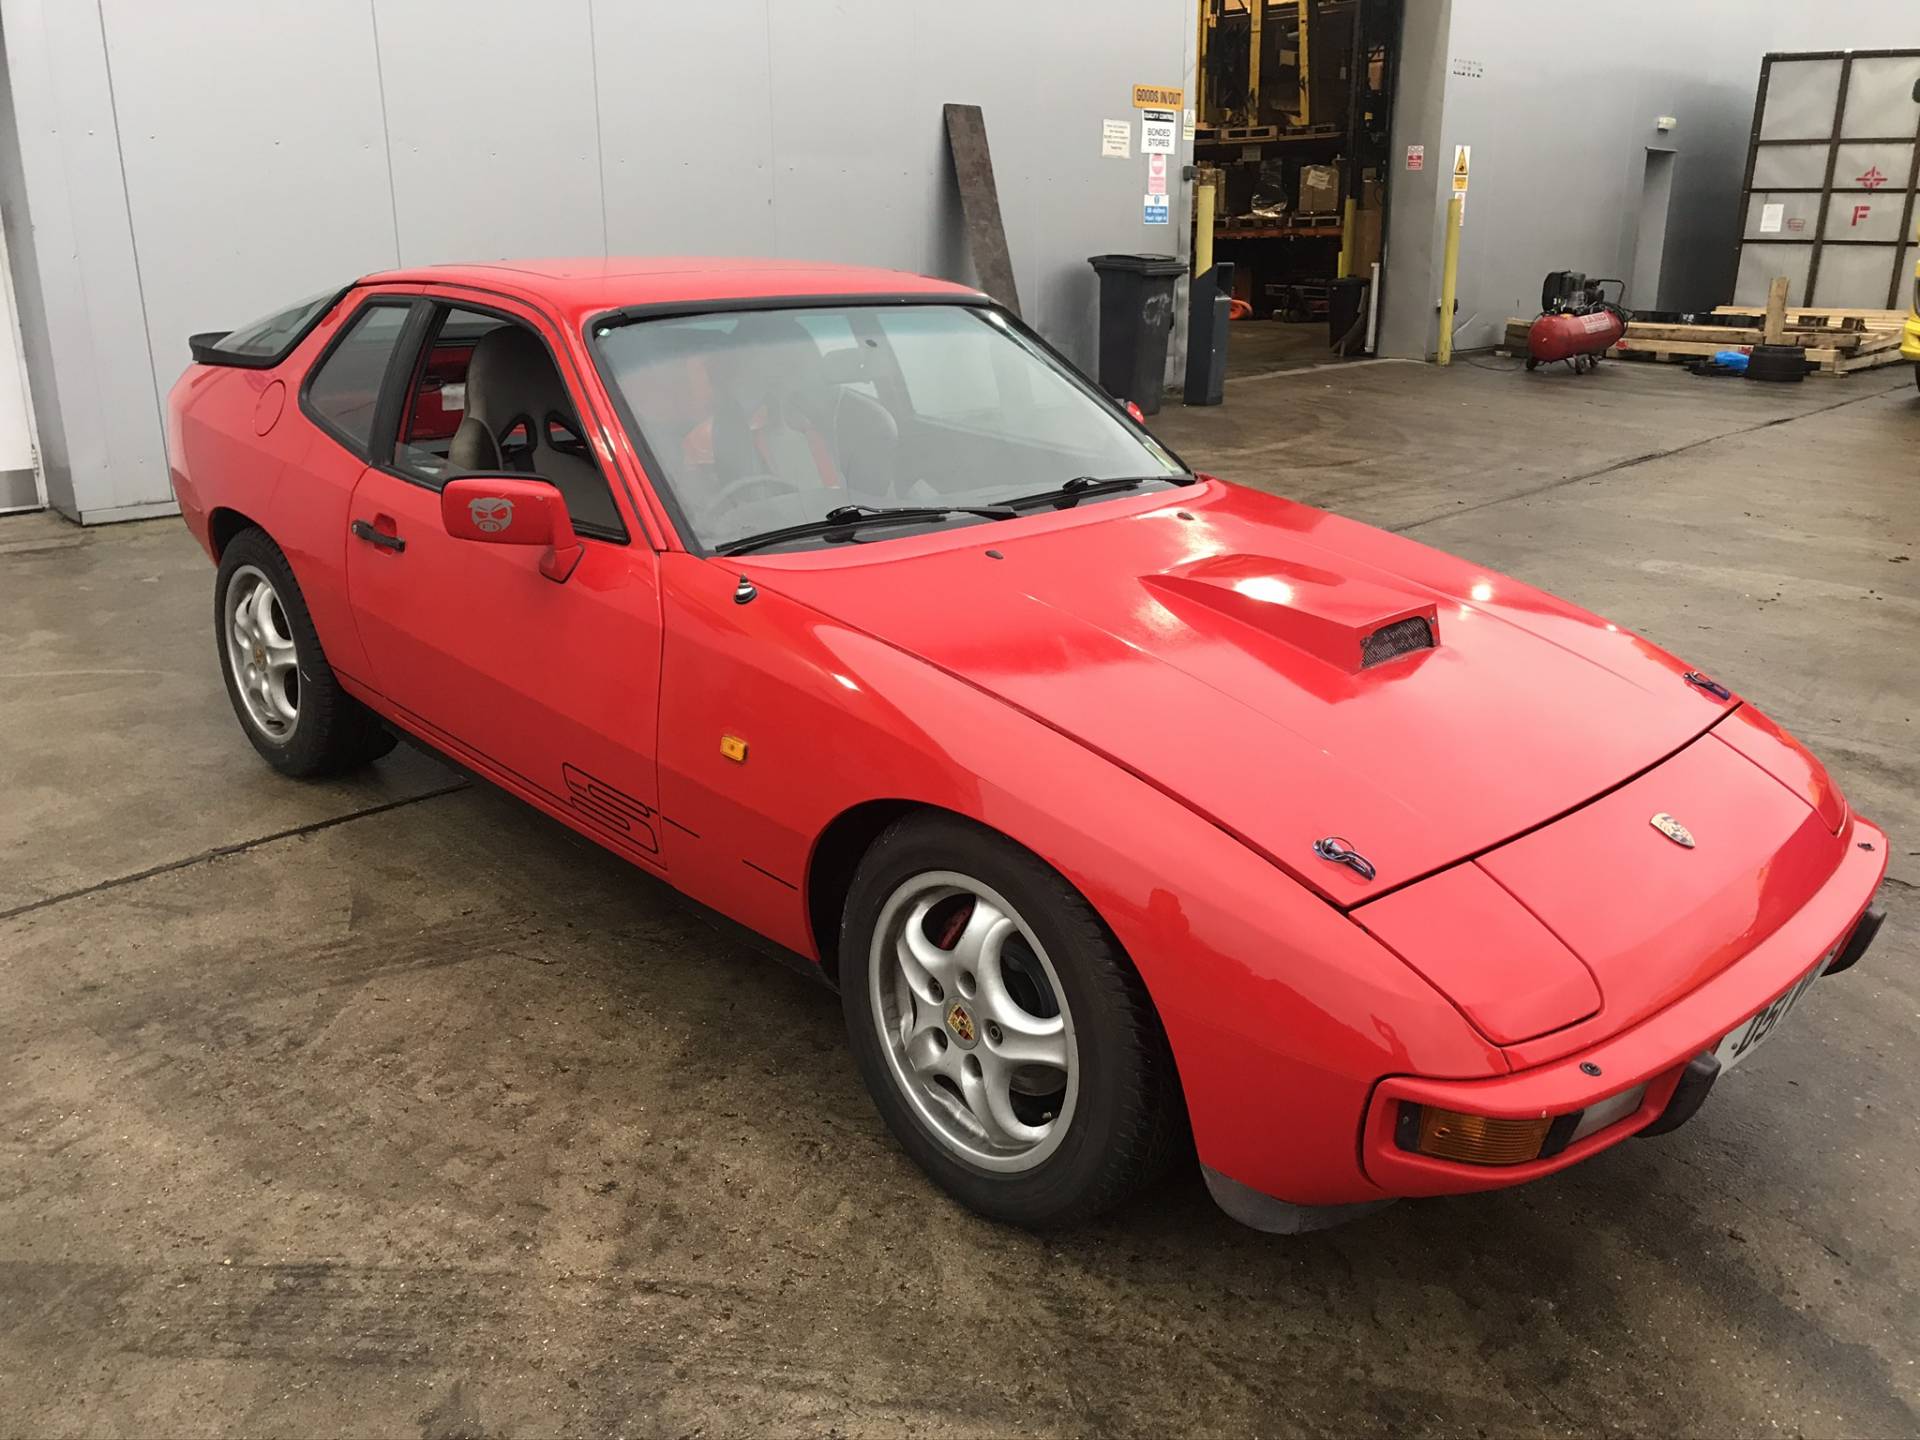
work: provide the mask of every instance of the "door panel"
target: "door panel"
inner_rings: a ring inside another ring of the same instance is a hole
[[[404,543],[400,550],[352,535],[347,538],[348,587],[376,687],[393,703],[556,802],[621,852],[663,867],[655,766],[661,629],[656,557],[647,547],[586,540],[584,557],[567,583],[554,583],[539,573],[540,548],[457,541],[442,528],[437,490],[370,467],[355,489],[350,517]]]

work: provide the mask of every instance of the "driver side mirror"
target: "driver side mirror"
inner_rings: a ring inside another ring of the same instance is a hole
[[[566,582],[585,551],[575,532],[564,499],[556,487],[546,481],[506,475],[464,476],[448,482],[441,491],[441,513],[444,529],[453,538],[487,544],[548,547],[539,564],[541,573],[555,582]]]

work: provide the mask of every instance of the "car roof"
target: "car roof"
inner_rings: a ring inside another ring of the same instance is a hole
[[[465,285],[540,300],[575,317],[615,307],[780,297],[832,297],[873,294],[983,297],[972,288],[903,271],[821,262],[725,257],[650,256],[538,259],[427,266],[382,272],[363,277],[359,284]]]

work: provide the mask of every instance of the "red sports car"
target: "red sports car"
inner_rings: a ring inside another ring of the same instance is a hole
[[[1886,844],[1804,748],[1720,683],[1577,607],[1401,537],[1194,472],[1010,315],[975,290],[911,275],[842,267],[717,260],[599,260],[432,268],[371,276],[239,331],[201,336],[167,407],[172,479],[187,524],[218,564],[213,613],[222,672],[242,729],[269,764],[300,777],[367,762],[405,731],[818,969],[841,993],[853,1053],[885,1122],[931,1177],[981,1213],[1028,1225],[1070,1223],[1121,1200],[1191,1142],[1220,1205],[1247,1224],[1284,1232],[1326,1225],[1397,1198],[1511,1186],[1684,1121],[1822,976],[1852,966],[1873,938]]]

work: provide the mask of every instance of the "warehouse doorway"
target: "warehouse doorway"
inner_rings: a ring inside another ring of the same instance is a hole
[[[1201,182],[1214,184],[1213,259],[1233,263],[1237,320],[1229,338],[1229,371],[1240,375],[1319,364],[1369,353],[1376,267],[1383,254],[1392,97],[1401,31],[1402,0],[1201,0],[1194,156]]]

